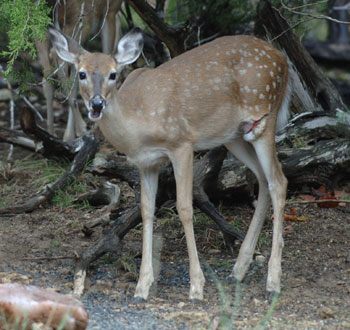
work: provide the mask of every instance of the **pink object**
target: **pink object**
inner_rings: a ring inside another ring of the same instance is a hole
[[[70,295],[64,295],[45,289],[33,286],[28,286],[15,283],[8,283],[6,284],[0,284],[0,327],[9,323],[22,324],[26,323],[29,325],[34,322],[38,323],[42,323],[55,329],[60,325],[64,324],[64,329],[69,330],[81,330],[86,329],[88,322],[88,315],[82,303],[77,299]],[[3,319],[5,315],[6,320]]]

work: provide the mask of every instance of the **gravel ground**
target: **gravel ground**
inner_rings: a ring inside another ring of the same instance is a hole
[[[189,280],[186,244],[180,222],[172,212],[155,222],[155,234],[160,242],[157,259],[157,281],[146,304],[136,304],[132,301],[140,263],[141,239],[141,226],[125,236],[121,250],[115,255],[104,256],[92,264],[89,271],[85,294],[82,299],[90,316],[89,329],[208,329],[211,321],[225,309],[236,329],[266,328],[273,329],[350,329],[350,207],[346,204],[333,209],[321,208],[314,204],[295,206],[295,215],[307,218],[305,221],[284,223],[285,246],[283,253],[282,295],[273,311],[265,296],[265,289],[267,266],[271,245],[271,219],[266,221],[256,254],[261,260],[252,264],[238,297],[235,285],[227,279],[232,269],[238,249],[232,255],[225,250],[222,238],[209,220],[205,220],[196,212],[195,229],[198,248],[206,280],[204,301],[198,305],[188,301]],[[98,239],[101,231],[97,230],[91,237],[86,237],[80,232],[85,222],[97,215],[92,209],[63,208],[53,205],[45,205],[29,214],[12,215],[1,217],[0,226],[0,283],[17,282],[51,288],[61,293],[70,293],[72,289],[74,261],[68,258],[81,253]],[[36,193],[33,183],[36,174],[20,171],[13,173],[9,179],[0,178],[0,201],[5,205],[19,203]],[[236,205],[230,208],[224,208],[224,212],[232,217],[232,222],[239,222],[246,228],[254,211],[249,205]],[[120,260],[127,257],[128,261],[121,266]],[[124,196],[124,203],[129,198]]]

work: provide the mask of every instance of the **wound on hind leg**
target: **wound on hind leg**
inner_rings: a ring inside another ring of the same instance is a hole
[[[252,119],[251,120],[243,121],[240,125],[240,130],[243,134],[244,141],[245,140],[249,142],[256,140],[264,131],[266,127],[266,123],[268,114],[263,115],[261,118],[256,120]]]

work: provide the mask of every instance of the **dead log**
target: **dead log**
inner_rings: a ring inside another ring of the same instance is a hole
[[[106,205],[106,208],[111,211],[115,209],[119,205],[120,197],[120,190],[119,186],[108,181],[102,183],[99,187],[91,191],[82,194],[77,197],[74,202],[82,201],[84,200],[88,201],[89,205],[96,206]]]
[[[29,138],[22,132],[5,128],[4,127],[0,127],[0,142],[2,142],[14,145],[14,146],[18,146],[28,150],[31,151],[35,152],[36,150],[36,144],[33,140]]]
[[[279,152],[279,156],[281,160],[284,172],[288,179],[289,183],[289,190],[301,190],[303,186],[316,187],[323,185],[327,186],[331,189],[344,184],[350,177],[350,135],[346,118],[349,116],[343,112],[344,119],[331,116],[327,113],[319,113],[315,112],[296,117],[285,129],[278,138]]]
[[[296,116],[280,134],[276,137],[278,154],[283,170],[288,180],[288,189],[289,193],[315,188],[324,185],[330,189],[343,185],[350,179],[350,134],[348,128],[348,124],[324,112],[314,112],[310,113],[304,113]],[[249,170],[233,157],[225,160],[218,179],[218,197],[223,201],[231,201],[240,196],[244,196],[250,201],[253,197],[257,184],[256,179]]]
[[[82,138],[79,138],[71,141],[65,142],[63,140],[53,136],[36,124],[35,115],[28,107],[24,107],[21,114],[20,120],[22,131],[14,130],[2,127],[0,127],[0,142],[11,144],[42,155],[48,158],[57,158],[59,154],[59,158],[64,158],[68,160],[73,160],[83,143]]]
[[[32,138],[36,145],[36,149],[35,151],[41,154],[45,157],[57,157],[58,154],[60,158],[65,158],[69,160],[73,160],[78,152],[83,146],[83,144],[87,142],[86,137],[84,142],[82,137],[76,139],[65,143],[62,139],[55,137],[49,133],[44,129],[37,125],[35,118],[35,114],[28,106],[24,106],[21,114],[20,121],[21,127],[23,131],[28,137]]]
[[[78,296],[82,295],[84,290],[87,271],[88,268],[91,263],[107,253],[117,253],[120,249],[120,242],[127,232],[133,228],[141,222],[141,211],[139,205],[135,205],[123,214],[116,213],[110,216],[114,219],[116,215],[116,220],[111,220],[111,224],[105,227],[100,238],[97,243],[89,246],[83,253],[77,261],[75,265],[74,276],[74,294]]]

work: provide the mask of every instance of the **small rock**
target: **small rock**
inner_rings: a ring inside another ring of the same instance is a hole
[[[25,323],[29,324],[38,323],[42,323],[55,329],[61,324],[63,317],[65,320],[64,330],[82,330],[86,329],[88,322],[88,315],[82,303],[77,299],[72,296],[60,294],[52,291],[34,286],[17,284],[18,283],[7,283],[5,284],[0,284],[0,315],[5,315],[5,324],[2,324],[3,319],[0,319],[0,328],[8,327],[10,322],[19,322],[19,326]]]
[[[29,97],[29,101],[32,103],[39,101],[38,100],[38,96],[33,94],[32,93]]]
[[[321,319],[325,319],[334,318],[335,312],[331,309],[327,307],[324,306],[319,309],[319,316]]]
[[[264,263],[266,259],[266,257],[262,255],[257,255],[255,259],[256,261],[256,262],[260,263]]]
[[[208,252],[208,254],[218,254],[222,252],[218,249],[210,249]]]
[[[0,89],[0,101],[7,101],[11,99],[11,93],[9,89]]]
[[[7,283],[18,282],[22,284],[29,284],[33,281],[32,278],[29,277],[25,275],[17,273],[12,273],[0,272],[0,283]]]
[[[71,270],[67,268],[65,268],[61,270],[61,274],[63,275],[67,275],[71,274]]]
[[[262,303],[259,299],[255,298],[253,298],[253,302],[256,307],[261,305]]]
[[[179,302],[177,305],[178,308],[182,309],[185,305],[185,303],[183,302]]]

